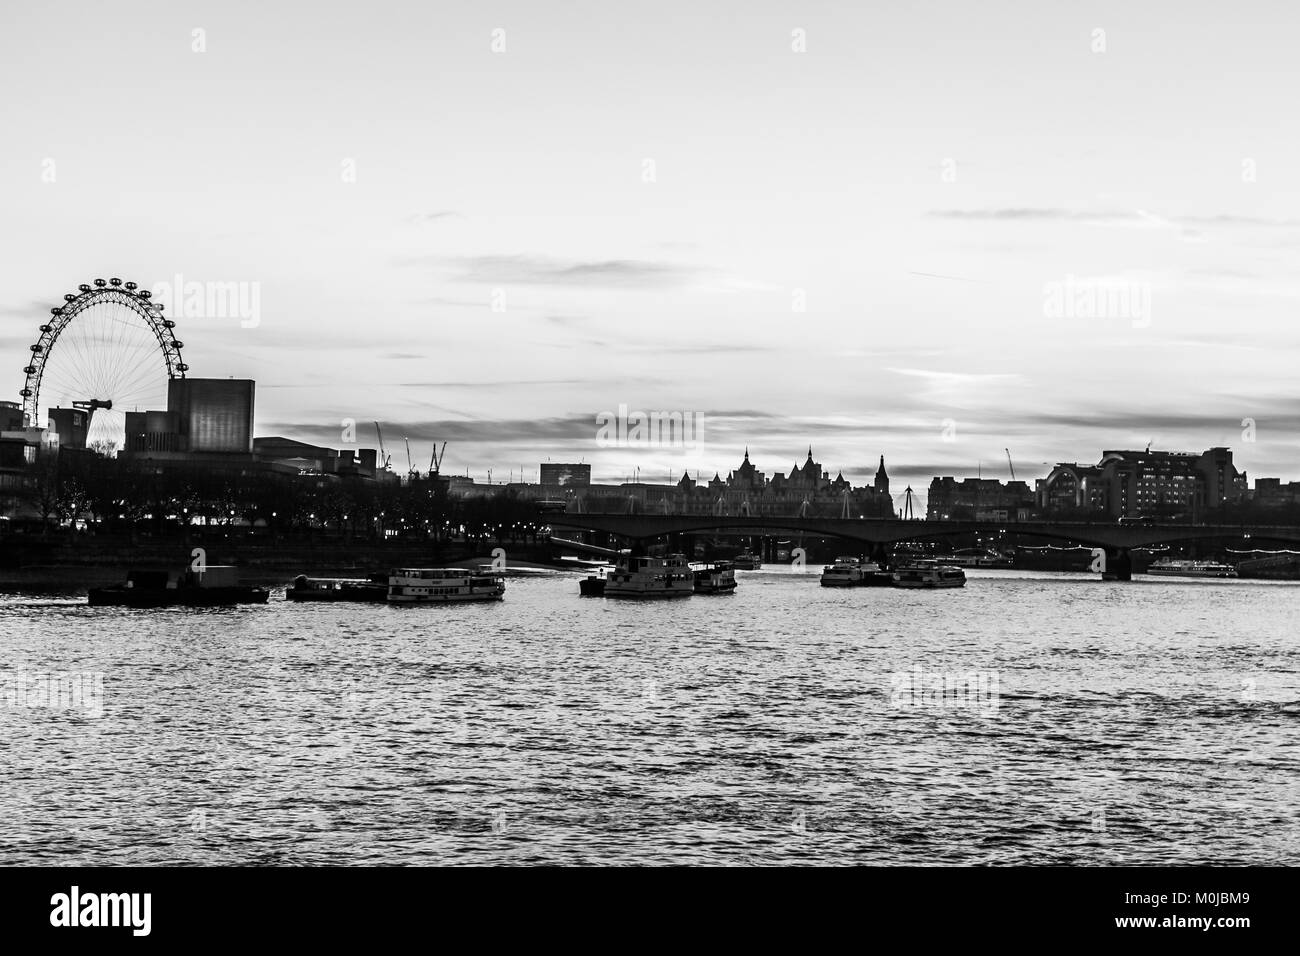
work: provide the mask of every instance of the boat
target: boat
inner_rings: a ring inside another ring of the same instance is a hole
[[[208,607],[266,603],[269,597],[268,589],[238,584],[238,569],[232,566],[207,566],[202,570],[187,568],[180,570],[130,570],[124,584],[89,590],[88,599],[89,606],[118,606],[139,608],[182,607]]]
[[[915,560],[897,567],[892,574],[891,586],[901,588],[952,588],[965,586],[966,576],[961,568],[944,564],[936,560]]]
[[[663,557],[639,556],[627,556],[608,574],[604,591],[605,597],[636,598],[677,597],[689,596],[694,593],[694,574],[685,557],[679,553]]]
[[[586,577],[579,582],[581,596],[602,597],[605,593],[608,569],[603,569]]]
[[[733,567],[738,570],[760,570],[762,565],[761,559],[746,548],[731,560]]]
[[[500,600],[504,597],[505,583],[503,576],[460,568],[410,568],[393,570],[388,577],[387,600],[390,604],[456,603]]]
[[[694,593],[701,594],[733,593],[737,586],[734,569],[730,562],[723,562],[705,563],[699,564],[692,567],[694,577],[693,584]]]
[[[860,586],[864,584],[864,570],[858,558],[849,556],[836,557],[834,564],[824,567],[820,581],[822,587],[849,587]]]
[[[1163,558],[1148,566],[1147,574],[1166,576],[1225,578],[1235,578],[1239,574],[1234,566],[1220,562],[1197,560],[1184,560]]]
[[[298,575],[286,592],[286,599],[291,601],[342,602],[386,602],[388,590],[387,579],[347,579],[311,578],[306,575]]]
[[[1006,556],[993,551],[986,552],[945,555],[937,559],[946,565],[961,567],[990,568],[1009,568],[1014,567],[1014,560]]]

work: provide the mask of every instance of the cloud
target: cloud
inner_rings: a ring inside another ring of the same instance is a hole
[[[438,211],[412,214],[406,217],[406,222],[414,224],[423,224],[435,222],[451,218],[461,218],[461,214],[455,211],[449,210],[440,210]]]
[[[1038,222],[1075,222],[1087,224],[1147,228],[1181,229],[1184,238],[1200,240],[1200,232],[1185,228],[1185,224],[1229,226],[1253,226],[1275,228],[1300,228],[1300,220],[1228,214],[1201,216],[1166,217],[1146,210],[1075,210],[1057,207],[1003,207],[982,209],[951,209],[933,210],[928,215],[932,217],[968,221]]]
[[[1106,222],[1136,221],[1141,218],[1141,214],[1129,212],[1089,212],[1047,207],[1008,207],[1001,208],[966,210],[953,209],[932,211],[928,214],[932,217],[976,221],[1073,221]]]
[[[643,288],[662,288],[683,285],[700,271],[696,268],[672,263],[631,259],[596,260],[592,261],[564,260],[546,257],[489,255],[444,259],[417,258],[400,260],[399,265],[437,264],[450,266],[459,271],[453,276],[456,281],[503,285],[564,285],[584,287]]]
[[[61,306],[62,302],[45,300],[29,300],[26,304],[0,305],[0,317],[31,320],[37,326],[50,314],[50,310],[56,303]]]

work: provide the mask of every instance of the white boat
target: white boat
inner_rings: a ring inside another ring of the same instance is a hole
[[[701,563],[693,565],[693,588],[695,593],[712,594],[733,592],[738,587],[733,566],[727,561],[713,563]]]
[[[1236,569],[1230,565],[1213,561],[1183,560],[1163,558],[1149,566],[1147,573],[1155,575],[1172,576],[1226,578],[1234,578],[1238,576]]]
[[[824,567],[821,577],[820,582],[823,587],[848,587],[859,586],[864,583],[864,570],[859,559],[851,556],[841,556],[836,558],[834,564]]]
[[[662,557],[640,556],[627,556],[607,575],[604,593],[605,597],[649,598],[690,596],[694,591],[694,574],[687,559],[681,553]]]
[[[389,603],[445,603],[502,600],[506,583],[502,576],[457,568],[439,568],[435,569],[396,569],[389,574],[387,599]]]
[[[965,586],[966,576],[961,568],[930,560],[916,560],[900,566],[892,573],[891,586],[902,588],[951,588]]]

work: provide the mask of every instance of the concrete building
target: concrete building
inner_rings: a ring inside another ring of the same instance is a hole
[[[58,443],[61,448],[84,449],[86,445],[91,413],[85,409],[56,407],[47,409],[49,429],[58,435]]]
[[[1096,466],[1082,466],[1076,463],[1059,463],[1038,485],[1039,506],[1049,510],[1079,509],[1100,513],[1113,518],[1147,516],[1192,518],[1208,509],[1218,508],[1227,502],[1240,500],[1245,495],[1247,476],[1235,468],[1230,448],[1215,447],[1199,453],[1140,450],[1106,450]]]
[[[181,440],[182,450],[198,453],[235,453],[250,454],[253,450],[254,384],[253,380],[176,378],[170,381],[168,387],[168,412],[174,415],[176,428]]]

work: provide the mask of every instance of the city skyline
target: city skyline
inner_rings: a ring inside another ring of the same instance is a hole
[[[409,439],[417,467],[446,439],[449,470],[498,475],[556,457],[555,444],[603,477],[721,473],[747,442],[768,470],[788,468],[810,442],[827,468],[863,484],[883,453],[900,488],[942,474],[1007,476],[1004,447],[1027,474],[1105,447],[1199,448],[1226,444],[1250,475],[1300,477],[1300,429],[1287,354],[1300,335],[1289,320],[1299,299],[1300,194],[1290,177],[1300,142],[1285,123],[1297,30],[1281,5],[1263,4],[1225,23],[1207,4],[1050,11],[1019,3],[999,12],[946,10],[950,28],[936,36],[924,11],[748,8],[744,20],[692,10],[687,26],[647,14],[628,44],[629,17],[588,6],[563,17],[507,2],[475,10],[433,11],[406,4],[313,17],[293,9],[194,11],[154,4],[127,29],[110,10],[85,9],[69,24],[52,8],[16,11],[0,43],[0,71],[12,87],[37,74],[41,85],[0,105],[0,120],[19,148],[0,156],[9,279],[0,300],[8,398],[17,398],[23,354],[61,294],[96,276],[257,284],[261,312],[253,324],[236,315],[178,317],[195,375],[258,380],[257,432],[337,445],[344,420],[356,421],[362,444],[373,419]],[[595,416],[620,405],[704,415],[702,447],[685,452],[598,447]],[[166,129],[165,150],[135,135],[141,123]],[[49,72],[43,57],[57,37],[65,67]],[[127,56],[105,38],[136,42],[147,55]]]

